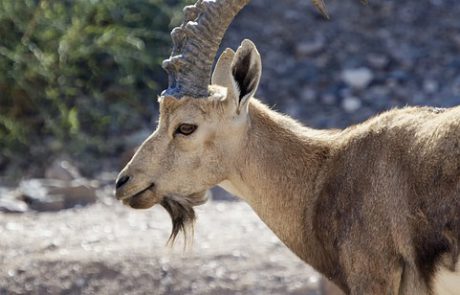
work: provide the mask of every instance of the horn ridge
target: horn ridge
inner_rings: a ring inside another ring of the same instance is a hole
[[[170,95],[179,98],[184,96],[199,97],[208,97],[208,87],[210,83],[212,66],[218,49],[224,34],[233,19],[244,6],[248,4],[250,0],[199,0],[193,5],[184,7],[184,20],[181,26],[174,29],[171,33],[173,45],[171,57],[163,62],[163,67],[168,74],[169,86],[161,95]]]

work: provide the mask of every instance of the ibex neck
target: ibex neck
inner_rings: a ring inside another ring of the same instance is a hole
[[[249,108],[250,118],[250,124],[243,149],[234,163],[229,179],[220,184],[223,188],[247,201],[259,216],[268,226],[289,248],[301,258],[315,267],[320,267],[319,251],[312,225],[312,218],[316,196],[321,185],[317,180],[324,169],[331,149],[330,142],[333,133],[326,133],[306,128],[289,118],[273,111],[254,99]]]

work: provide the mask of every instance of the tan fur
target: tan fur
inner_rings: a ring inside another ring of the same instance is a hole
[[[451,274],[458,267],[460,226],[460,108],[440,110],[425,107],[396,109],[344,130],[316,130],[305,127],[288,117],[275,112],[251,96],[255,90],[252,86],[247,89],[250,97],[243,96],[245,81],[256,81],[246,85],[257,85],[258,80],[238,80],[238,66],[245,63],[249,74],[260,75],[260,58],[253,44],[246,42],[237,51],[230,66],[228,62],[218,63],[213,81],[221,85],[211,87],[212,97],[200,99],[183,98],[179,100],[169,97],[160,98],[160,121],[157,129],[144,143],[120,175],[132,177],[126,184],[117,189],[117,197],[134,208],[147,208],[166,199],[183,203],[191,207],[204,201],[204,191],[218,184],[248,202],[258,215],[293,252],[337,284],[346,294],[432,294],[440,289],[434,283],[439,281],[439,269]],[[174,131],[180,123],[191,123],[199,126],[191,136],[174,135]]]
[[[460,264],[458,264],[454,273],[451,269],[441,268],[437,274],[434,280],[434,288],[435,294],[440,295],[456,295],[460,293]]]

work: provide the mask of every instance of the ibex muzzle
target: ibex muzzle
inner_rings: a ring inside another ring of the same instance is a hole
[[[174,42],[173,55],[163,64],[169,75],[169,87],[159,99],[160,117],[157,129],[141,146],[116,181],[116,197],[132,208],[147,208],[160,203],[170,214],[173,222],[172,239],[195,219],[193,207],[206,201],[206,191],[216,184],[248,202],[261,218],[292,251],[338,285],[345,293],[354,295],[369,294],[460,294],[459,256],[460,248],[460,107],[442,110],[429,108],[408,108],[390,111],[358,125],[342,130],[316,130],[305,127],[293,120],[270,109],[254,98],[261,75],[260,55],[252,42],[245,39],[236,52],[228,49],[220,56],[211,78],[212,62],[225,30],[238,12],[250,0],[218,0],[214,1],[198,1],[196,5],[185,8],[185,22],[171,34]],[[313,1],[323,9],[323,1]]]

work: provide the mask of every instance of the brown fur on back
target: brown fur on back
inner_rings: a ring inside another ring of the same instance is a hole
[[[248,132],[249,152],[244,154],[251,158],[241,161],[251,167],[242,168],[239,172],[241,179],[239,186],[242,194],[259,215],[296,254],[351,294],[379,294],[389,286],[395,288],[389,294],[419,294],[431,294],[433,276],[441,265],[454,270],[459,254],[460,220],[460,108],[441,110],[429,108],[408,108],[390,111],[356,126],[340,131],[318,131],[306,128],[287,117],[279,115],[256,101],[250,107],[252,130]],[[358,286],[367,286],[361,291]],[[258,185],[247,184],[254,182]]]
[[[420,278],[427,284],[418,288],[429,290],[432,286],[432,279],[444,254],[448,254],[447,267],[454,269],[459,255],[460,223],[460,108],[440,112],[429,108],[408,108],[389,112],[362,124],[343,131],[341,135],[340,144],[331,156],[326,177],[323,182],[321,193],[316,203],[315,234],[329,255],[329,263],[338,262],[342,271],[328,274],[350,289],[348,276],[358,276],[361,272],[374,273],[373,278],[381,278],[381,282],[368,282],[362,285],[377,285],[374,292],[380,289],[378,285],[392,285],[383,278],[396,269],[402,272],[402,276]]]

